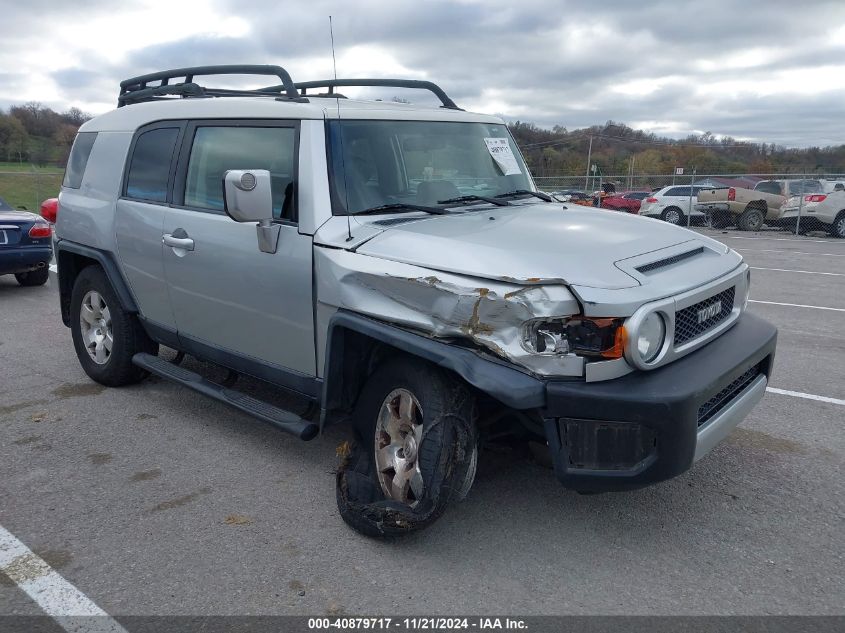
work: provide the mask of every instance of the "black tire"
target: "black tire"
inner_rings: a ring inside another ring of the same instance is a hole
[[[136,383],[146,376],[147,372],[132,364],[132,358],[136,353],[143,352],[158,355],[158,345],[147,336],[136,316],[125,310],[102,269],[98,266],[92,265],[83,269],[76,278],[72,291],[70,308],[71,330],[74,346],[82,368],[91,379],[106,386],[121,386]],[[84,342],[80,317],[83,300],[89,291],[95,291],[102,297],[109,311],[113,344],[108,359],[102,364],[98,364],[89,354]]]
[[[427,527],[439,518],[450,504],[466,495],[474,479],[477,454],[476,404],[472,392],[461,379],[434,366],[409,357],[397,357],[386,362],[374,372],[365,385],[356,404],[353,421],[356,438],[337,473],[336,496],[339,512],[344,521],[356,531],[371,537],[399,536]],[[406,389],[417,399],[422,413],[422,435],[417,452],[417,460],[424,484],[424,493],[411,505],[387,498],[378,480],[375,457],[375,434],[377,418],[386,399],[395,389]]]
[[[845,210],[842,210],[837,216],[828,231],[831,237],[842,239],[845,239]]]
[[[672,224],[681,226],[686,224],[684,212],[680,208],[673,206],[665,208],[660,216],[662,220]]]
[[[745,209],[739,217],[737,221],[737,226],[740,230],[747,231],[758,231],[762,229],[765,221],[765,213],[760,209],[756,207],[751,207]]]
[[[22,286],[28,287],[45,285],[49,277],[49,269],[46,267],[36,270],[23,273],[16,273],[15,277],[18,283]]]

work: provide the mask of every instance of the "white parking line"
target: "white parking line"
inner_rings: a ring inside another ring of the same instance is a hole
[[[767,387],[767,391],[773,393],[817,401],[835,404],[845,406],[845,400],[800,392],[798,392],[769,387]]]
[[[841,254],[823,253],[818,253],[794,251],[787,251],[775,249],[741,249],[737,248],[736,251],[741,252],[773,252],[781,254],[790,255],[796,254],[817,256],[836,257],[845,257],[845,253]]]
[[[0,525],[0,570],[35,602],[46,614],[54,618],[61,627],[75,633],[127,633],[124,628],[48,565],[45,561],[36,555],[12,534]]]
[[[756,270],[761,270],[783,272],[806,274],[826,275],[833,276],[845,276],[845,273],[818,272],[814,271],[809,271],[789,269],[770,268],[762,267],[750,267],[751,269]]]
[[[753,303],[773,305],[792,307],[816,309],[822,310],[833,311],[845,312],[845,308],[838,308],[818,306],[802,304],[798,304],[775,302],[770,301],[754,300],[749,299],[749,303]]]

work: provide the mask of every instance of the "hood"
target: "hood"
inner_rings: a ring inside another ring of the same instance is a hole
[[[637,278],[616,266],[616,262],[683,243],[699,237],[685,229],[656,220],[576,205],[537,203],[435,216],[395,225],[377,235],[357,248],[358,253],[437,270],[522,284],[559,283],[606,289],[628,288],[641,285]]]

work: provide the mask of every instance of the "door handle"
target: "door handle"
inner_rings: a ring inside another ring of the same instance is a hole
[[[194,240],[187,237],[177,237],[172,234],[164,234],[162,238],[162,243],[173,248],[178,248],[189,251],[194,251]]]

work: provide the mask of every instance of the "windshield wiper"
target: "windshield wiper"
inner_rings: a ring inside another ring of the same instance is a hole
[[[462,196],[456,197],[444,200],[437,200],[438,204],[455,204],[467,202],[486,202],[498,206],[509,206],[508,202],[488,197],[476,195],[464,195]]]
[[[501,194],[496,195],[495,198],[501,198],[514,197],[518,195],[529,195],[534,196],[543,200],[547,202],[553,202],[552,198],[546,194],[538,192],[525,189],[517,189]]]
[[[397,203],[390,203],[377,206],[353,213],[352,215],[360,215],[414,211],[421,211],[437,215],[443,215],[449,213],[438,207],[426,206],[407,203],[395,202]]]

